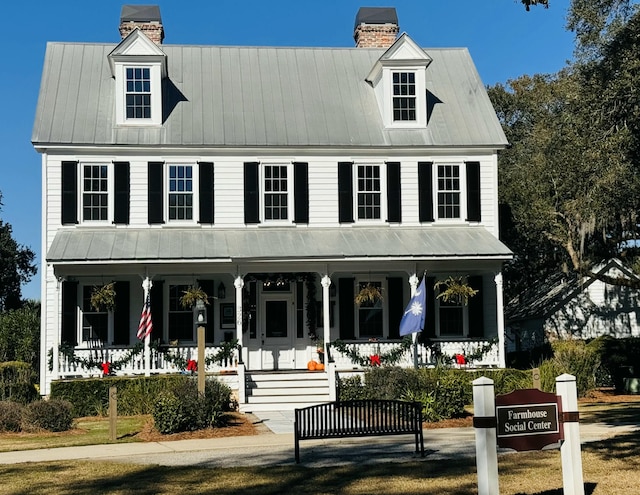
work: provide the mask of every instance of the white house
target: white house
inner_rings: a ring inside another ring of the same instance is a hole
[[[497,152],[508,144],[476,69],[466,48],[420,48],[407,33],[400,34],[394,8],[362,8],[357,14],[354,33],[356,48],[308,48],[166,45],[159,9],[155,6],[123,6],[119,43],[48,43],[32,140],[42,159],[43,189],[42,342],[41,391],[48,393],[52,379],[101,373],[95,362],[118,362],[119,373],[156,373],[179,370],[178,356],[194,360],[197,334],[194,312],[179,305],[179,298],[189,286],[199,286],[210,296],[206,329],[207,372],[228,371],[237,378],[241,403],[250,401],[252,377],[269,370],[305,370],[310,359],[319,360],[312,337],[316,334],[326,345],[339,340],[352,343],[364,355],[381,354],[399,344],[398,325],[412,292],[425,272],[427,279],[427,324],[423,335],[447,354],[470,352],[485,345],[484,365],[504,366],[504,335],[501,266],[512,254],[498,239]],[[461,276],[480,291],[468,306],[445,304],[435,297],[434,282],[449,276]],[[143,285],[150,290],[153,327],[149,350],[141,353],[136,334],[145,296]],[[93,287],[115,282],[116,309],[96,311],[89,303]],[[355,294],[368,283],[382,290],[383,299],[374,304],[354,305]],[[321,376],[355,366],[348,356],[329,346],[332,356]],[[213,362],[221,344],[236,339],[240,347],[230,361]],[[428,360],[428,348],[418,345],[419,360]],[[401,361],[413,365],[411,351]]]
[[[587,340],[603,336],[620,338],[640,336],[640,323],[638,310],[640,295],[637,289],[620,285],[613,285],[591,276],[577,277],[569,277],[562,273],[558,273],[511,301],[506,308],[507,328],[507,351],[526,351],[542,345],[547,342],[560,339],[583,339]],[[638,281],[638,276],[618,259],[613,258],[593,268],[594,273],[616,278],[626,278]]]

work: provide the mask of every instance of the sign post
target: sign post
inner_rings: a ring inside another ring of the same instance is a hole
[[[575,376],[568,374],[564,374],[556,377],[556,389],[562,403],[564,424],[564,441],[560,447],[562,464],[564,495],[584,495],[583,468],[582,470],[580,435],[579,430],[576,380]]]
[[[478,485],[478,495],[499,495],[498,470],[496,435],[494,381],[486,377],[481,377],[473,381],[474,423],[476,446],[476,454]]]

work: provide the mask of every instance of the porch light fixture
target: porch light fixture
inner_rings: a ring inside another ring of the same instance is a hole
[[[221,281],[217,289],[217,294],[219,299],[225,299],[226,297],[226,290],[225,286]]]
[[[206,308],[205,303],[202,299],[198,299],[195,306],[196,312],[196,326],[201,326],[207,323],[207,312]]]

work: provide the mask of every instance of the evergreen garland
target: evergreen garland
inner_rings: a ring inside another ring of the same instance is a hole
[[[341,340],[337,340],[331,344],[339,352],[350,359],[353,363],[363,367],[368,367],[380,365],[383,366],[392,366],[398,363],[402,357],[412,345],[412,338],[407,336],[395,347],[384,353],[375,353],[371,355],[363,356],[358,351],[359,344],[347,344]]]

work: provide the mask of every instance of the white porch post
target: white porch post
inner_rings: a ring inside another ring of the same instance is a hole
[[[145,336],[144,342],[144,373],[146,377],[149,377],[151,373],[151,366],[150,343],[151,335],[150,333]],[[145,278],[142,284],[143,290],[143,304],[147,304],[146,303],[150,290],[153,285],[149,277],[145,277]]]
[[[243,345],[243,322],[242,313],[243,309],[242,302],[242,290],[244,286],[244,280],[242,276],[238,275],[234,280],[234,286],[236,290],[235,296],[236,308],[236,337],[242,353]]]
[[[418,369],[418,361],[417,342],[417,338],[418,332],[414,332],[412,335],[413,359],[414,359],[414,368]],[[409,277],[409,282],[411,290],[411,298],[414,297],[418,287],[419,279],[416,272]],[[426,277],[426,271],[425,274]]]
[[[321,278],[321,283],[323,290],[323,339],[324,343],[323,347],[326,351],[327,345],[330,341],[330,297],[329,292],[332,282],[327,273]]]
[[[500,272],[495,275],[496,293],[496,307],[498,342],[498,346],[499,368],[506,368],[505,347],[505,339],[504,316],[503,289],[503,280],[502,273]]]
[[[62,326],[62,287],[63,279],[58,277],[57,282],[57,330],[54,335],[52,345],[52,362],[53,368],[51,374],[51,379],[55,380],[59,378],[59,344],[61,340]],[[41,324],[46,330],[46,319],[43,317]],[[47,332],[43,332],[43,339],[46,344]],[[47,390],[47,396],[50,388],[46,386]],[[45,390],[43,387],[43,393]]]

